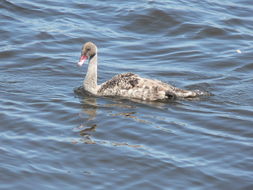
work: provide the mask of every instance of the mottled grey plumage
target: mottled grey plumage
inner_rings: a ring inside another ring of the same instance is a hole
[[[201,93],[197,91],[191,91],[183,90],[162,82],[158,80],[154,80],[143,78],[135,74],[131,73],[126,73],[124,74],[120,74],[115,76],[110,80],[100,85],[100,87],[97,94],[103,96],[119,96],[131,98],[135,98],[145,100],[153,101],[155,100],[170,99],[178,97],[194,97],[198,95],[201,95]]]
[[[207,93],[196,90],[197,91],[192,91],[180,89],[166,83],[156,80],[149,79],[143,78],[137,75],[132,73],[128,73],[120,74],[115,76],[110,80],[97,86],[97,49],[94,43],[89,42],[84,45],[82,51],[81,56],[85,55],[85,56],[89,57],[89,65],[86,76],[84,82],[84,89],[88,91],[93,94],[101,96],[118,96],[138,99],[151,101],[167,99],[176,98],[178,97],[183,98],[191,98],[203,95],[208,95]]]
[[[110,80],[102,84],[98,92],[101,93],[109,89],[112,89],[119,88],[128,90],[132,88],[136,87],[139,81],[139,79],[138,75],[131,73],[126,73],[124,74],[120,74],[115,76]]]

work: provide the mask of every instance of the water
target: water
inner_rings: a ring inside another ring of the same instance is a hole
[[[45,1],[1,0],[0,5],[0,111],[0,189],[17,189],[21,190],[38,189],[43,190],[74,189],[153,189],[253,189],[253,87],[253,24],[252,19],[253,5],[250,0],[165,1],[161,0],[139,1],[101,1],[95,0],[85,1]],[[79,68],[75,65],[79,58],[82,45],[87,41],[92,41],[99,47],[99,83],[109,79],[118,73],[133,72],[145,77],[158,79],[184,89],[198,89],[212,92],[214,96],[193,100],[178,100],[167,102],[139,102],[115,98],[99,98],[88,95],[78,96],[74,93],[74,89],[80,86],[87,67]]]

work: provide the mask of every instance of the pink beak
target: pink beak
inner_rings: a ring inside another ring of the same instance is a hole
[[[79,62],[77,64],[78,66],[82,66],[87,59],[88,57],[83,55],[82,57],[81,55]]]

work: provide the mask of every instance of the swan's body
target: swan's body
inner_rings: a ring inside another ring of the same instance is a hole
[[[207,95],[205,93],[197,90],[195,91],[183,90],[162,82],[158,80],[155,80],[143,78],[137,75],[132,73],[128,73],[120,74],[115,76],[110,80],[97,86],[97,47],[92,42],[87,42],[83,47],[80,60],[78,63],[79,67],[84,63],[87,58],[89,62],[87,73],[83,85],[84,89],[89,92],[95,95],[102,96],[118,96],[137,99],[153,101],[179,97],[180,98],[191,98],[203,95]]]

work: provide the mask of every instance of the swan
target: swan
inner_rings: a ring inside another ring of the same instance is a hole
[[[112,79],[105,82],[99,85],[97,83],[97,66],[98,54],[97,47],[93,42],[88,42],[83,45],[79,62],[78,61],[78,66],[82,66],[87,59],[88,61],[88,67],[87,72],[85,78],[83,82],[83,88],[90,93],[97,96],[118,96],[128,98],[132,98],[141,100],[152,101],[169,99],[174,98],[192,98],[200,96],[207,95],[207,92],[202,92],[198,90],[191,91],[177,88],[171,85],[158,80],[143,78],[136,74],[130,73],[125,73],[116,75]]]

